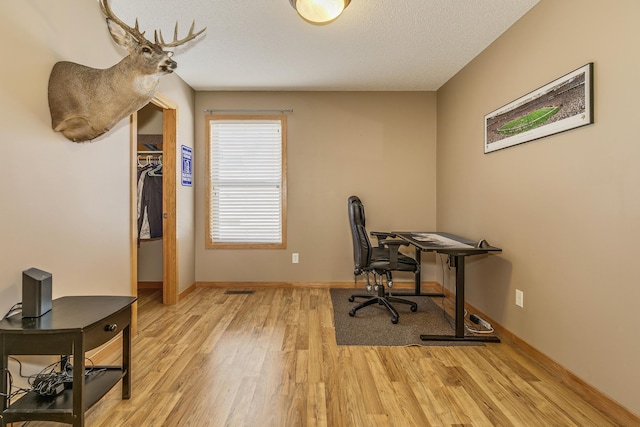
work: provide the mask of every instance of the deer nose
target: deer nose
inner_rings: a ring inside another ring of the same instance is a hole
[[[177,63],[174,61],[170,59],[166,59],[159,67],[162,72],[167,73],[172,73],[175,68],[177,68]]]

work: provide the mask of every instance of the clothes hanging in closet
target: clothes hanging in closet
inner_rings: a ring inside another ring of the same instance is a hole
[[[163,226],[162,221],[162,202],[163,198],[162,191],[162,164],[158,165],[148,165],[138,171],[138,186],[137,190],[138,196],[137,210],[138,228],[138,242],[142,239],[150,239],[162,237]]]

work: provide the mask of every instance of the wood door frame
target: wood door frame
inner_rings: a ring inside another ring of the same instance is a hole
[[[178,300],[178,265],[177,242],[177,181],[176,177],[177,163],[177,111],[178,105],[158,92],[150,102],[161,109],[163,113],[163,234],[163,304],[176,304]],[[130,144],[132,164],[131,169],[130,211],[131,281],[132,295],[137,296],[137,288],[138,284],[137,267],[138,260],[137,251],[137,112],[130,116]],[[135,305],[133,326],[137,325],[137,307]]]

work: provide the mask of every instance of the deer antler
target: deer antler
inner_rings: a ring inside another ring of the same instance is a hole
[[[189,33],[184,39],[178,40],[178,23],[176,22],[174,33],[174,40],[170,43],[166,43],[163,38],[161,31],[154,30],[154,34],[155,44],[165,48],[179,46],[189,41],[194,39],[205,31],[206,27],[194,34],[195,20],[194,20],[189,31]],[[137,17],[136,19],[134,29],[126,24],[115,15],[109,5],[109,0],[100,0],[100,4],[103,14],[118,24],[140,42],[144,37],[145,32],[140,32]]]
[[[144,36],[145,32],[140,32],[137,17],[136,19],[134,29],[126,24],[115,15],[109,5],[108,0],[100,0],[101,9],[104,15],[115,22],[140,42],[146,38]]]
[[[163,38],[161,31],[154,31],[155,44],[165,48],[170,47],[176,47],[194,39],[205,31],[206,27],[194,34],[195,20],[194,20],[190,28],[189,33],[184,39],[178,40],[178,24],[177,21],[174,30],[174,40],[170,43],[166,43]]]

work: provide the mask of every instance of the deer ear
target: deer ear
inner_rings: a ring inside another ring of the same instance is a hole
[[[125,48],[130,52],[138,43],[130,34],[117,23],[108,18],[106,19],[109,30],[112,37],[117,44]]]

